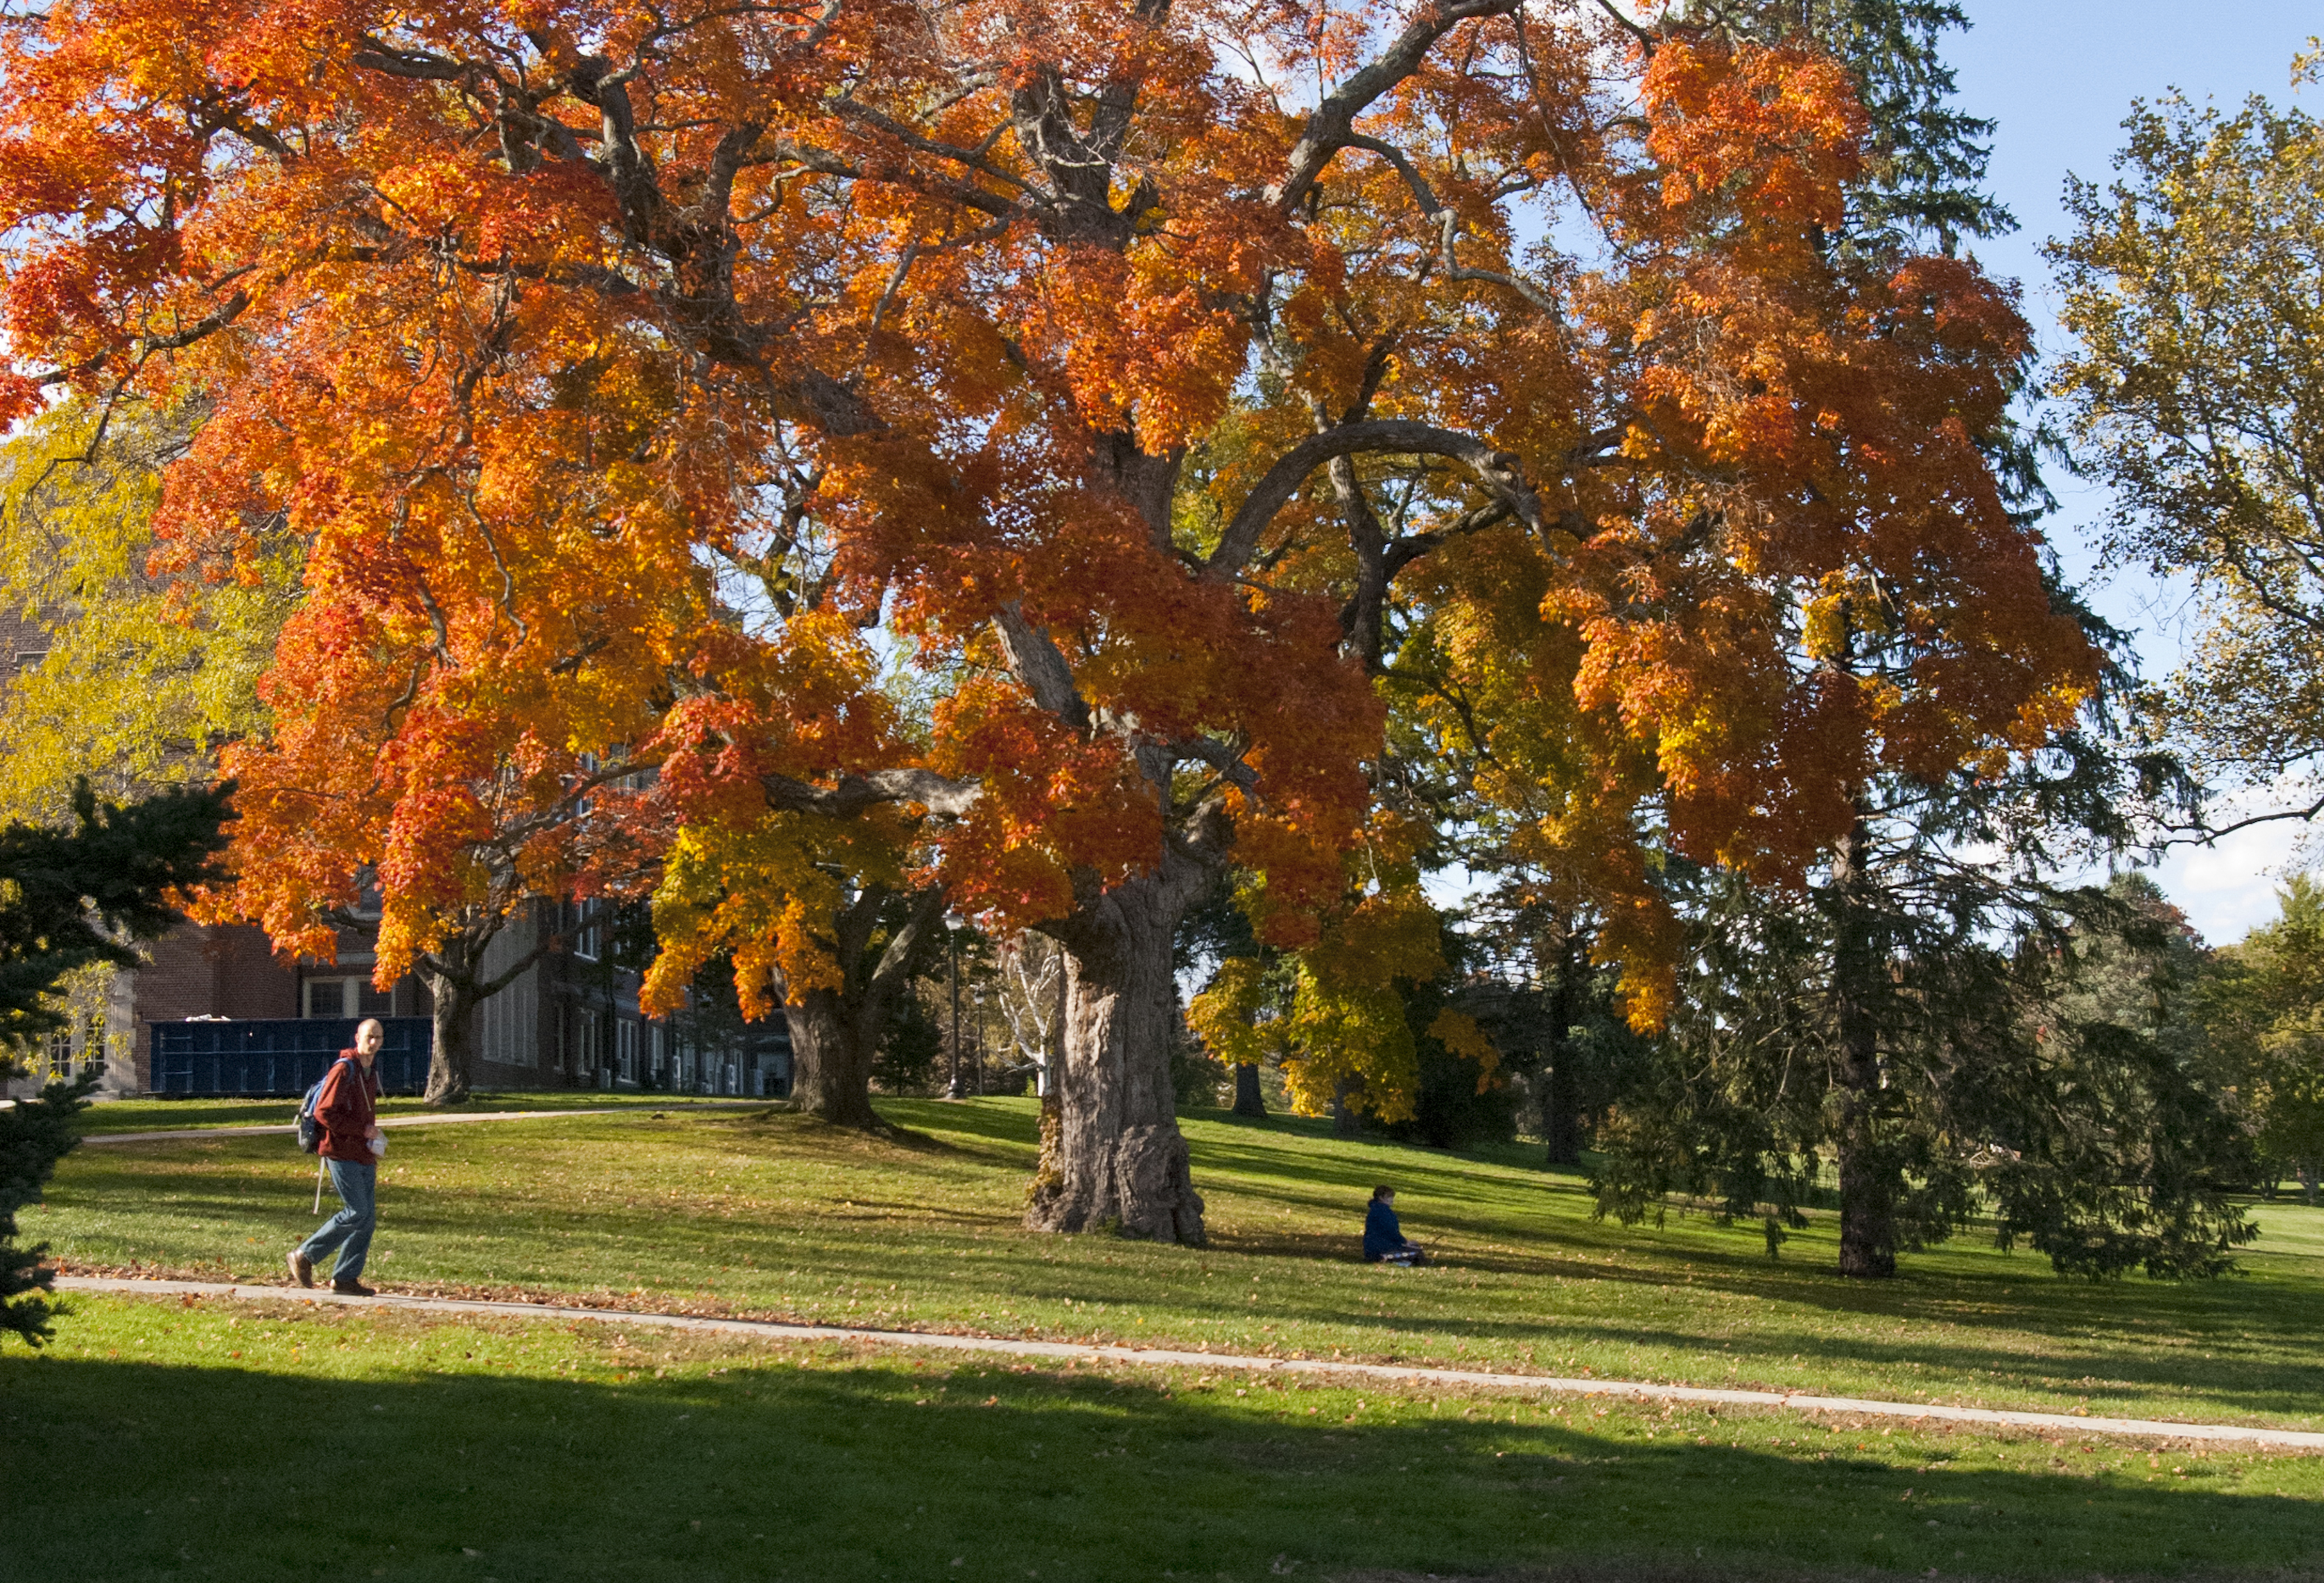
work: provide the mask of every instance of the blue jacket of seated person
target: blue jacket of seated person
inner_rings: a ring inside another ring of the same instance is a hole
[[[1363,1241],[1364,1256],[1368,1262],[1378,1262],[1387,1255],[1406,1246],[1398,1219],[1388,1201],[1376,1199],[1369,1207]]]

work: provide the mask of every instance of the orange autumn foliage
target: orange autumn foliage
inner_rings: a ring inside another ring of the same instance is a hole
[[[1261,932],[1290,947],[1333,939],[1379,780],[1390,622],[1446,622],[1477,692],[1506,701],[1495,769],[1550,858],[1600,898],[1644,1017],[1655,1014],[1672,943],[1640,833],[1773,874],[1796,872],[1846,822],[1848,788],[1880,765],[1931,770],[2026,749],[2075,706],[2095,662],[2043,597],[2034,539],[2008,520],[1973,439],[1997,417],[2026,332],[2006,292],[1950,259],[1865,268],[1816,245],[1857,159],[1862,116],[1831,61],[1663,32],[1649,57],[1594,9],[1491,0],[1343,7],[982,0],[940,10],[881,0],[793,6],[482,0],[416,11],[354,0],[65,0],[0,34],[0,205],[8,365],[0,400],[24,410],[40,387],[199,389],[215,413],[169,481],[162,528],[188,575],[232,577],[251,522],[280,516],[311,543],[308,597],[269,682],[279,734],[245,750],[241,908],[301,949],[365,876],[387,899],[383,974],[497,884],[549,896],[646,884],[687,839],[682,943],[813,977],[814,907],[740,890],[802,887],[834,826],[769,812],[768,775],[824,786],[897,766],[975,783],[975,802],[930,837],[891,829],[889,853],[1006,925],[1054,921],[1185,847],[1250,870]],[[1878,620],[1919,636],[1908,675],[1793,664],[1802,588],[1826,632]],[[884,622],[941,690],[925,723],[892,718],[866,661],[815,622]],[[665,771],[651,792],[602,788],[614,764]],[[754,579],[769,611],[738,619],[733,585]]]

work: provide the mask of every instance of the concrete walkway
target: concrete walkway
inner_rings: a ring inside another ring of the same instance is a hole
[[[763,1100],[715,1103],[678,1101],[660,1107],[633,1106],[490,1112],[469,1112],[382,1117],[378,1123],[382,1128],[591,1116],[630,1115],[650,1117],[658,1108],[666,1114],[744,1109],[762,1109],[778,1101]],[[85,1146],[162,1141],[195,1140],[295,1134],[296,1123],[282,1125],[245,1125],[183,1129],[85,1135],[80,1142]],[[296,1108],[296,1100],[283,1101]]]
[[[1014,1339],[936,1332],[890,1331],[527,1303],[397,1296],[348,1297],[327,1291],[173,1281],[61,1276],[54,1283],[60,1290],[140,1295],[213,1297],[241,1302],[290,1302],[508,1319],[595,1322],[751,1337],[777,1341],[842,1341],[866,1345],[1034,1358],[1376,1380],[1398,1384],[1487,1387],[1525,1393],[1696,1403],[2034,1429],[2086,1436],[2122,1436],[2324,1450],[2324,1432],[2023,1412],[1618,1381]]]

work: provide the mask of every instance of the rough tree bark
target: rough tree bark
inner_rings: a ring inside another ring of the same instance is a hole
[[[1835,914],[1833,988],[1840,1052],[1838,1080],[1841,1094],[1834,1141],[1839,1167],[1840,1210],[1840,1272],[1846,1276],[1891,1278],[1896,1268],[1895,1210],[1899,1183],[1878,1136],[1881,1079],[1877,1003],[1885,987],[1885,969],[1868,907],[1868,829],[1860,815],[1837,845],[1831,871]]]
[[[1235,1096],[1231,1113],[1237,1116],[1259,1119],[1266,1119],[1268,1113],[1261,1091],[1259,1067],[1253,1063],[1238,1063],[1235,1067]]]
[[[498,910],[475,914],[466,926],[451,933],[437,949],[419,959],[419,973],[430,991],[433,1045],[424,1102],[433,1108],[463,1102],[472,1091],[475,1052],[475,1010],[484,1001],[503,989],[548,953],[553,937],[546,937],[489,980],[481,977],[486,950],[508,919]]]
[[[454,935],[427,959],[422,972],[431,996],[432,1048],[424,1102],[432,1107],[463,1102],[472,1090],[475,1052],[475,1010],[481,999],[475,971],[480,953],[464,935]]]
[[[475,1012],[478,1000],[473,980],[438,971],[426,975],[432,1000],[432,1049],[424,1101],[432,1107],[460,1103],[467,1098],[473,1087]]]
[[[836,953],[844,973],[840,988],[816,988],[788,998],[783,1010],[790,1031],[793,1054],[793,1099],[801,1110],[838,1126],[875,1132],[888,1130],[872,1105],[869,1091],[872,1069],[887,1020],[943,907],[942,893],[933,888],[909,897],[905,913],[875,961],[869,945],[883,909],[902,899],[883,887],[867,887],[839,917]]]
[[[1169,1067],[1170,1014],[1174,1002],[1173,941],[1178,922],[1210,878],[1204,865],[1173,851],[1155,871],[1091,897],[1070,916],[1043,928],[1065,948],[1067,977],[1063,1066],[1056,1088],[1054,1112],[1045,1108],[1043,1152],[1025,1220],[1034,1229],[1073,1233],[1116,1226],[1124,1235],[1195,1246],[1205,1242],[1202,1201],[1193,1189],[1186,1144],[1176,1125]]]

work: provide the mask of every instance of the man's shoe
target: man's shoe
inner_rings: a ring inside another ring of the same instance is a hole
[[[312,1261],[300,1251],[294,1248],[287,1256],[288,1266],[291,1275],[300,1286],[310,1288],[314,1285],[314,1270]]]
[[[368,1296],[376,1294],[374,1289],[365,1286],[356,1280],[334,1280],[331,1289],[334,1293],[342,1295]]]

